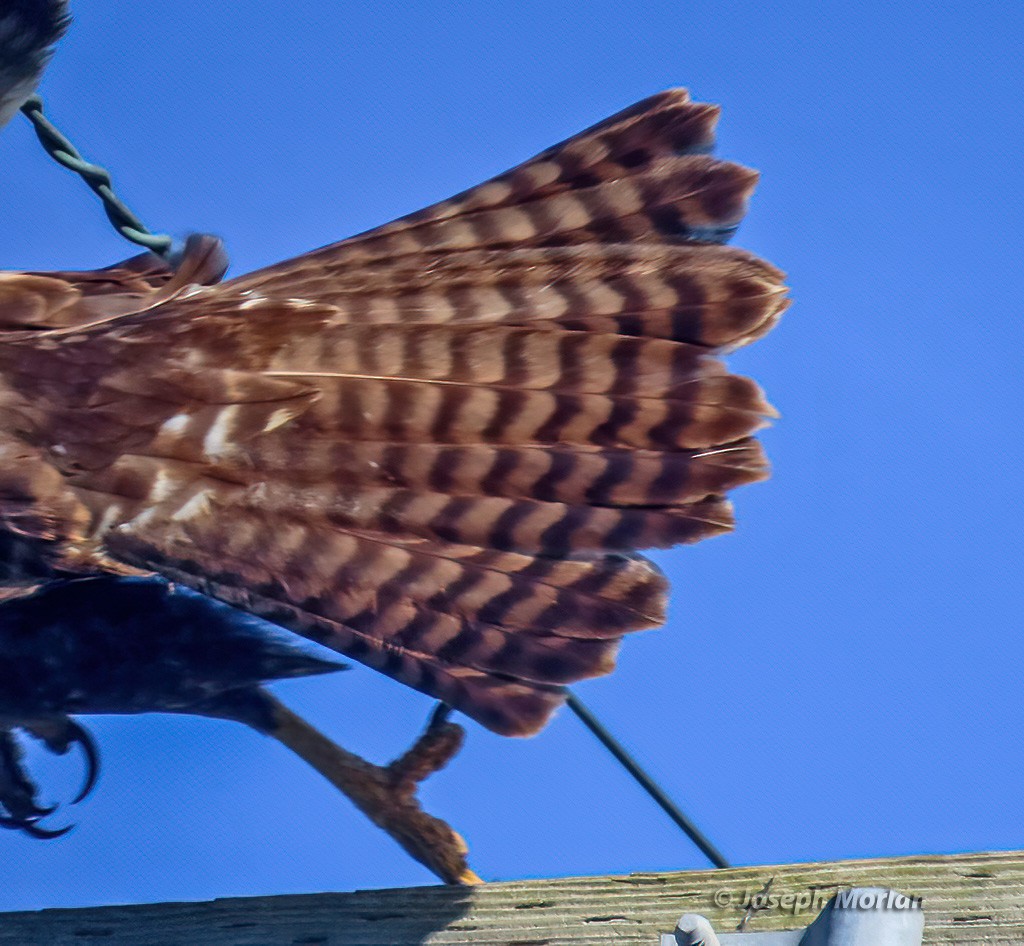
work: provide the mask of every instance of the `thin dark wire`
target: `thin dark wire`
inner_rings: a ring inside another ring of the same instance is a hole
[[[575,714],[622,765],[711,862],[717,868],[729,868],[729,863],[711,842],[675,804],[648,774],[639,765],[580,700],[570,692],[567,698],[567,705]]]
[[[38,138],[49,155],[61,165],[77,173],[100,198],[107,216],[115,228],[124,238],[165,258],[171,255],[173,244],[172,238],[165,234],[152,234],[113,191],[111,176],[105,168],[86,161],[73,145],[43,114],[43,103],[41,97],[33,96],[20,109],[32,123]]]

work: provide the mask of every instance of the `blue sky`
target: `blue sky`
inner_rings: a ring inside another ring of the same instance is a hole
[[[103,0],[83,3],[43,86],[50,113],[87,156],[112,168],[121,193],[153,230],[217,232],[226,239],[237,274],[368,228],[472,185],[644,96],[677,84],[723,106],[719,153],[762,170],[762,183],[736,241],[787,269],[796,302],[777,331],[730,362],[762,383],[783,416],[765,436],[775,476],[738,494],[736,534],[657,556],[675,583],[669,626],[628,641],[617,674],[578,690],[733,862],[747,864],[1020,847],[1022,546],[1020,389],[1024,335],[1020,296],[1022,194],[1018,160],[1024,140],[1019,50],[1024,10],[1019,4],[724,2],[329,3],[317,0],[239,4]],[[204,720],[107,717],[93,721],[106,764],[95,796],[73,813],[79,828],[55,843],[0,835],[0,910],[423,884],[432,878],[284,749],[238,726]],[[466,751],[426,788],[428,807],[463,831],[479,874],[494,879],[703,867],[704,860],[568,713],[533,741],[506,741],[471,724]],[[6,268],[87,268],[130,255],[82,184],[47,160],[21,118],[0,135],[0,265]],[[382,762],[404,748],[430,712],[427,699],[360,668],[343,675],[280,685],[277,694],[349,748]],[[50,784],[75,773],[47,762]]]

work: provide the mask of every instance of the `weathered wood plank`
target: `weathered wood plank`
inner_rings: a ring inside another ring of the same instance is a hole
[[[890,886],[923,899],[926,919],[925,944],[1020,946],[1024,941],[1024,851],[737,868],[722,870],[494,883],[480,888],[429,887],[332,894],[225,899],[206,903],[178,903],[0,914],[0,946],[357,946],[471,946],[598,946],[602,944],[654,946],[684,912],[704,913],[720,931],[733,930],[744,915],[744,897],[760,892],[770,877],[775,879],[769,892],[780,898],[776,906],[757,913],[747,927],[754,931],[805,926],[840,885]]]

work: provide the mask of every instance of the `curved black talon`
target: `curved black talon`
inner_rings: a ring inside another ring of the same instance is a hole
[[[22,822],[26,823],[34,821],[52,814],[57,811],[59,805],[41,807],[35,803],[33,798],[18,798],[15,803],[18,809],[24,809],[26,813],[22,816],[6,816],[0,815],[0,827],[19,827]],[[5,824],[4,819],[13,822],[18,824]]]
[[[28,826],[32,822],[4,815],[0,815],[0,828],[3,828],[13,830],[21,830]]]
[[[0,815],[0,827],[9,829],[22,831],[34,838],[45,840],[54,839],[68,833],[75,825],[68,825],[59,829],[49,829],[38,826],[34,820],[21,819]]]
[[[21,831],[36,839],[48,840],[60,837],[69,832],[73,825],[56,828],[43,827],[40,820],[58,811],[59,805],[44,806],[37,802],[38,790],[24,765],[22,748],[16,738],[12,728],[0,729],[0,813],[0,828]],[[85,774],[84,783],[71,803],[78,803],[90,794],[96,783],[100,767],[99,752],[89,732],[76,721],[66,716],[39,720],[27,720],[15,726],[29,736],[39,740],[52,753],[63,756],[76,744],[80,746],[85,758]]]
[[[96,784],[100,768],[100,759],[98,749],[94,740],[90,733],[75,720],[68,718],[66,722],[70,734],[68,745],[76,744],[80,746],[85,757],[86,765],[86,773],[84,783],[77,795],[72,799],[71,804],[76,804],[84,800],[92,791]]]
[[[71,717],[66,716],[44,721],[25,722],[20,727],[27,733],[44,744],[50,752],[63,756],[75,745],[80,746],[84,755],[86,764],[84,784],[70,803],[76,804],[87,798],[96,784],[101,765],[98,749],[92,736],[84,727]]]
[[[29,813],[32,819],[44,817],[56,812],[59,806],[58,804],[41,807],[35,804],[34,801],[25,801],[24,806],[30,809]]]
[[[70,832],[75,825],[68,825],[58,829],[47,829],[31,824],[22,826],[22,831],[34,838],[44,840],[51,840],[62,836]]]

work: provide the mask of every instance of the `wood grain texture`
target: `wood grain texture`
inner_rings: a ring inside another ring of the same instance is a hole
[[[924,943],[970,946],[1017,946],[1024,941],[1024,851],[911,857],[587,878],[571,878],[491,884],[474,888],[419,888],[221,900],[205,903],[178,903],[3,914],[0,918],[0,946],[80,946],[84,943],[102,943],[106,946],[406,946],[598,946],[655,946],[659,933],[671,931],[682,913],[701,912],[722,932],[734,931],[745,911],[715,906],[715,891],[756,892],[773,876],[773,892],[784,894],[819,889],[830,895],[839,885],[889,886],[923,898],[926,921]],[[747,927],[753,931],[800,928],[811,921],[814,914],[758,913]]]

